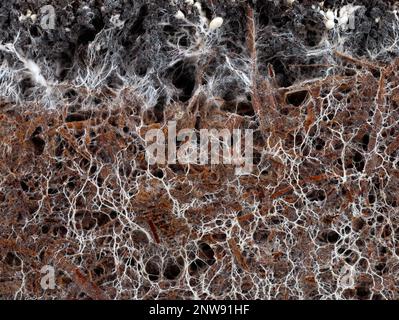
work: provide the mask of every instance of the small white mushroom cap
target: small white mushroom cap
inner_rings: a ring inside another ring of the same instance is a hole
[[[32,14],[30,17],[31,21],[34,22],[37,20],[37,15],[36,14]]]
[[[214,18],[211,22],[210,21],[209,28],[210,30],[214,30],[220,28],[223,23],[223,18],[219,17]]]
[[[185,17],[184,13],[180,10],[179,9],[175,15],[175,18],[180,19],[184,19]]]

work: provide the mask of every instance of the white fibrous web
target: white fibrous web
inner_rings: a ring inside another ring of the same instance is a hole
[[[0,110],[0,298],[27,299],[398,299],[399,275],[399,123],[399,17],[393,1],[323,1],[197,1],[105,1],[101,8],[84,1],[61,8],[53,1],[56,17],[55,30],[42,29],[40,8],[0,4]],[[230,164],[193,164],[169,163],[150,165],[146,157],[145,133],[153,128],[167,131],[169,121],[177,122],[177,129],[192,128],[199,134],[201,129],[253,129],[253,172],[239,176]],[[55,288],[41,287],[43,265],[54,268]],[[1,19],[3,13],[10,17],[8,22]]]

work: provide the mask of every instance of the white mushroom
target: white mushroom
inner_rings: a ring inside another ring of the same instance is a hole
[[[325,25],[328,30],[330,30],[334,28],[335,24],[333,20],[326,20]]]
[[[184,13],[180,10],[179,9],[175,15],[175,18],[180,19],[184,19],[185,17]]]
[[[214,30],[220,28],[223,23],[223,18],[219,17],[214,18],[211,22],[210,21],[209,28],[210,30]]]
[[[31,21],[34,23],[37,19],[37,15],[36,14],[32,14],[30,17]]]

